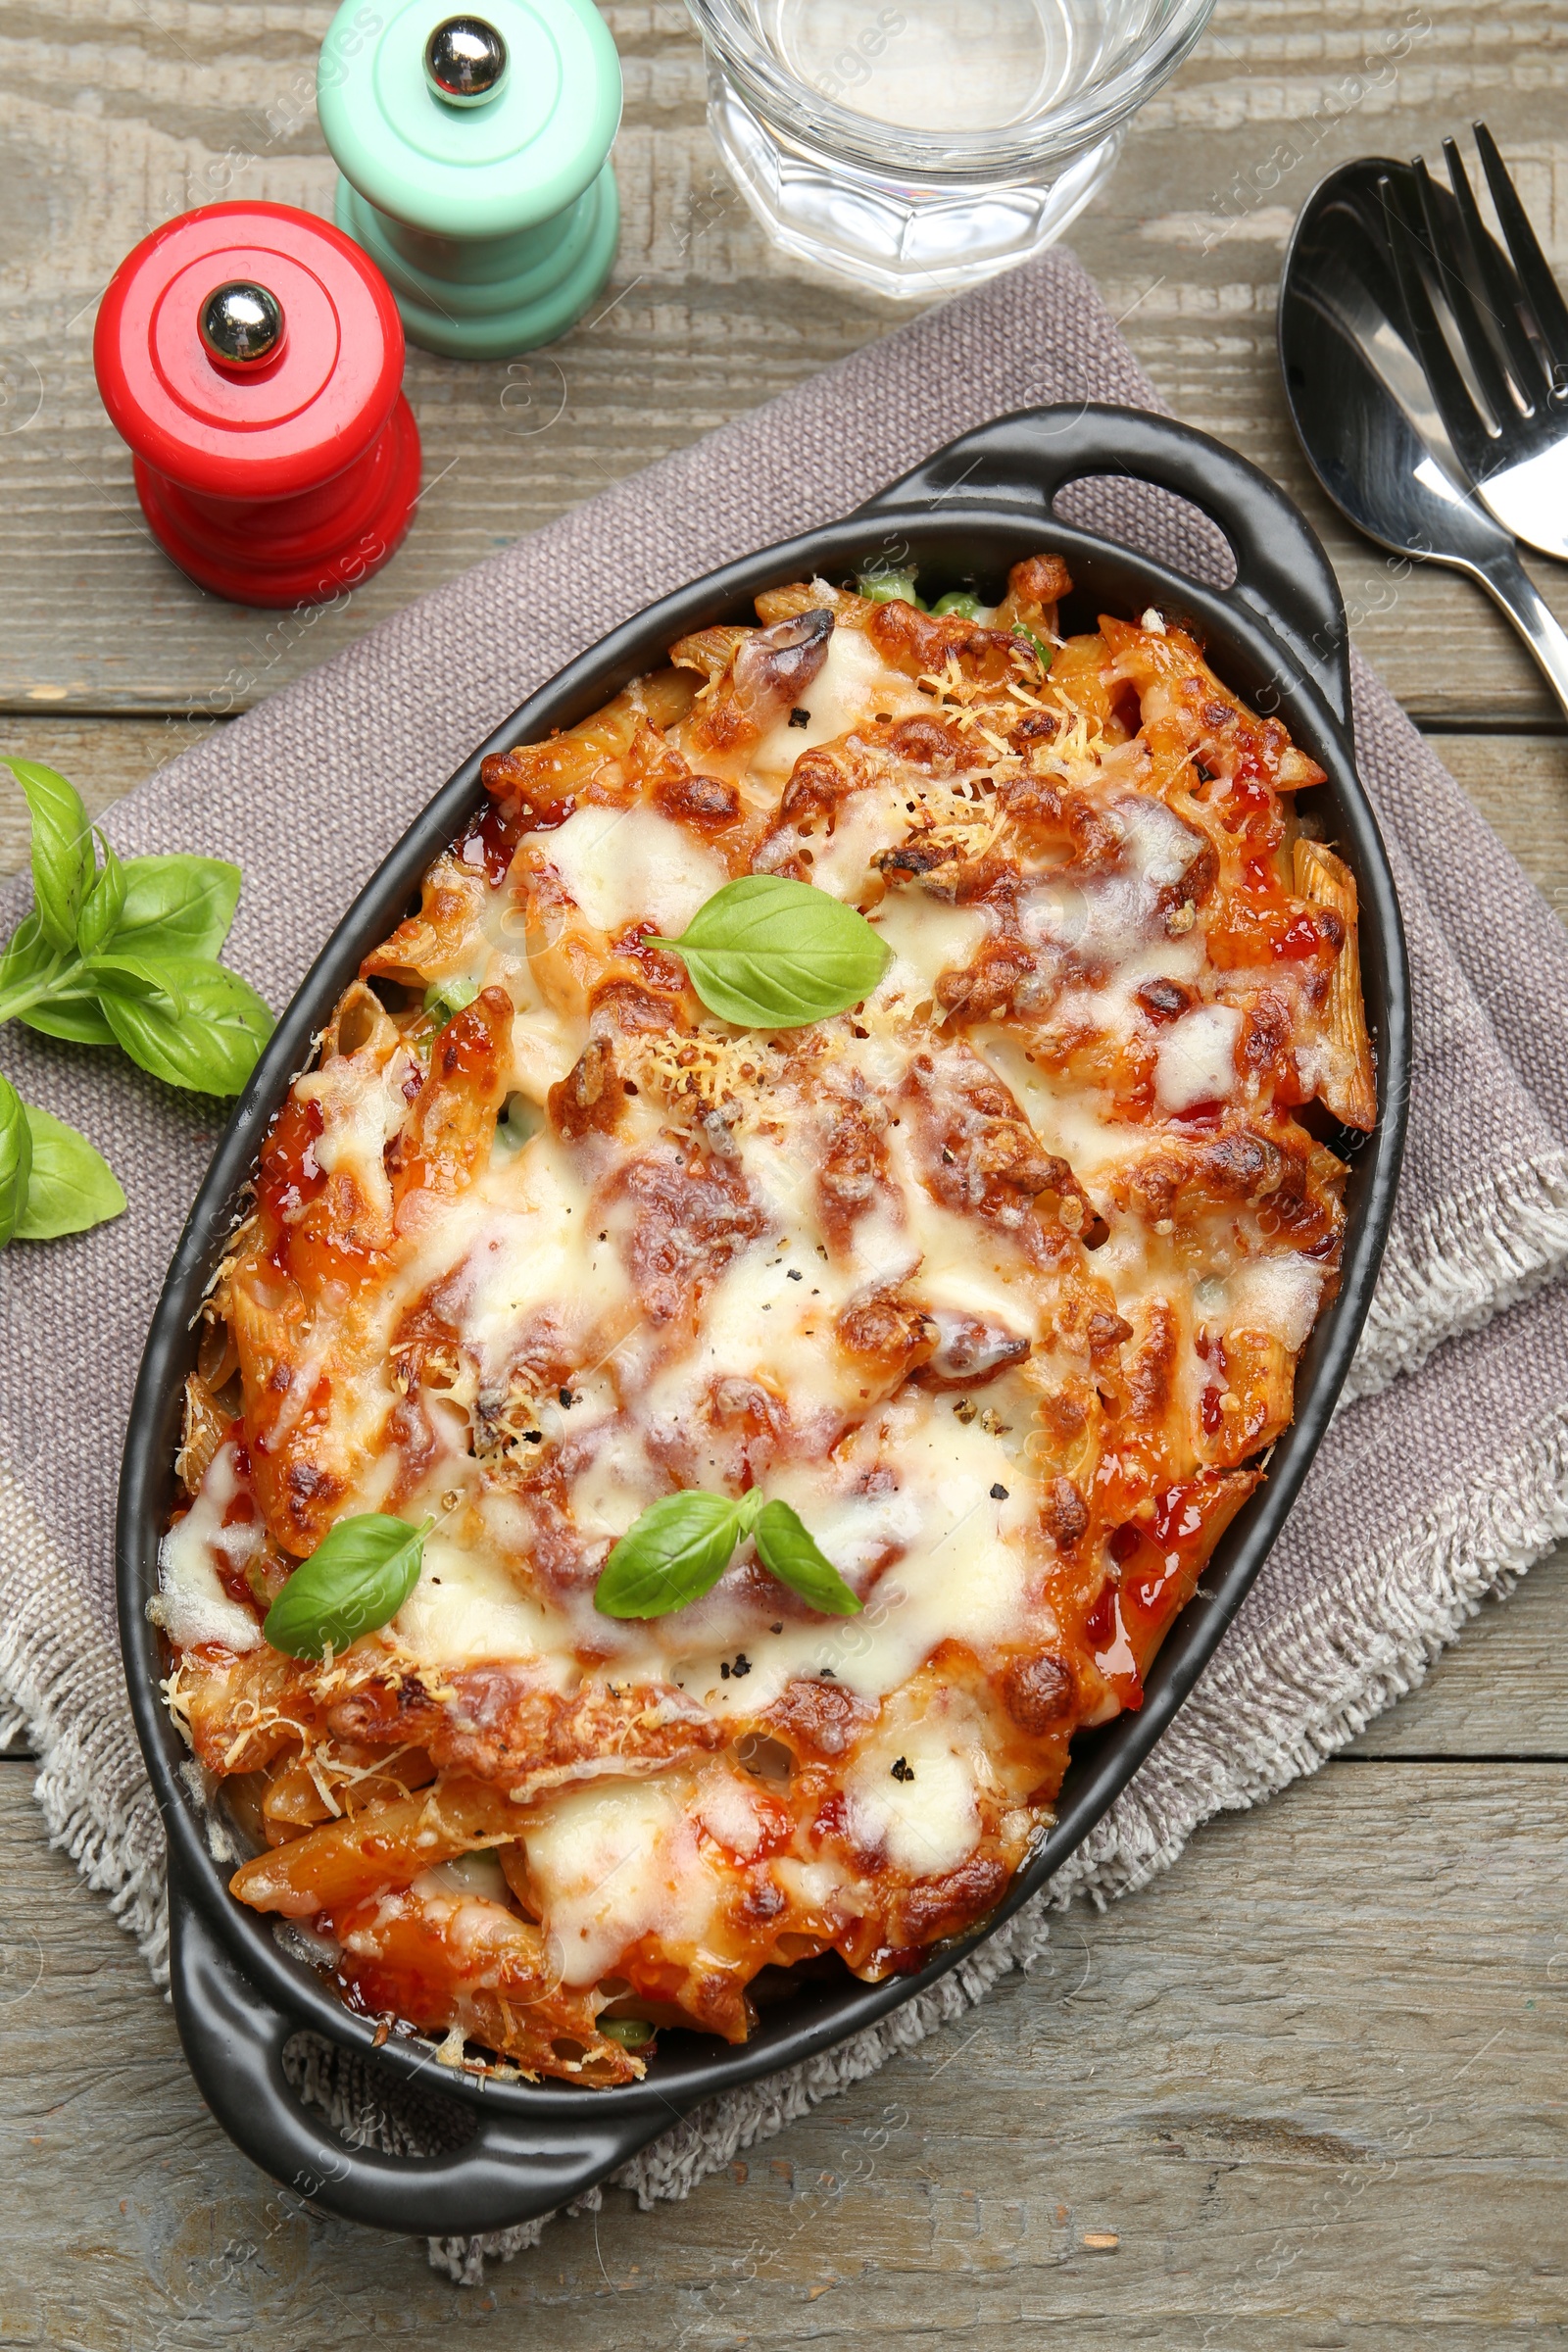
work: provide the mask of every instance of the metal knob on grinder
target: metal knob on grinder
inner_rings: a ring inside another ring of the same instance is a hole
[[[126,256],[105,293],[94,333],[94,366],[109,418],[133,452],[136,489],[149,526],[172,560],[200,585],[237,603],[284,608],[322,601],[366,579],[392,556],[408,530],[420,484],[418,434],[401,387],[405,346],[398,311],[383,278],[360,248],[330,224],[290,207],[257,201],[207,206],[163,225]]]
[[[445,19],[431,33],[425,44],[424,59],[427,79],[437,99],[455,106],[484,105],[495,93],[507,67],[507,47],[496,27],[483,19],[459,16]]]
[[[619,222],[617,190],[608,155],[620,120],[621,80],[616,50],[593,0],[484,0],[483,14],[451,14],[450,0],[407,0],[383,16],[358,0],[344,0],[323,41],[318,75],[318,115],[343,176],[335,206],[336,221],[371,255],[393,287],[410,340],[456,357],[505,358],[564,333],[599,294],[612,267]]]

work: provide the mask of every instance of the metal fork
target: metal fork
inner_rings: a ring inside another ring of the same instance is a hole
[[[1506,256],[1486,228],[1453,139],[1442,142],[1453,201],[1434,184],[1423,157],[1412,162],[1414,196],[1387,177],[1379,183],[1411,340],[1453,451],[1483,503],[1515,537],[1548,555],[1568,561],[1568,310],[1486,122],[1473,124],[1480,157],[1507,248]],[[1467,367],[1468,380],[1440,319],[1440,301]]]

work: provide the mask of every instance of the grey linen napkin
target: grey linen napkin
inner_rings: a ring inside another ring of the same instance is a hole
[[[703,2175],[952,2018],[1044,1943],[1049,1905],[1129,1892],[1172,1861],[1202,1819],[1255,1802],[1317,1764],[1413,1683],[1472,1611],[1568,1530],[1568,937],[1376,679],[1355,667],[1357,751],[1389,840],[1408,932],[1417,1006],[1409,1147],[1395,1231],[1351,1388],[1284,1536],[1198,1690],[1151,1761],[1044,1897],[933,1992],[836,2053],[697,2111],[616,2176],[644,2201],[686,2193]],[[942,309],[510,549],[417,605],[163,770],[114,810],[106,828],[122,853],[185,849],[238,858],[247,877],[230,957],[280,1007],[356,889],[462,757],[564,660],[657,596],[724,560],[840,514],[951,436],[1018,407],[1080,398],[1160,407],[1073,258],[1060,252]],[[163,1843],[122,1698],[110,1551],[118,1455],[141,1341],[167,1261],[221,1123],[220,1108],[175,1098],[115,1057],[35,1039],[13,1025],[3,1036],[4,1066],[28,1095],[109,1148],[130,1201],[122,1219],[84,1238],[0,1256],[11,1369],[0,1401],[0,1691],[41,1755],[37,1791],[52,1832],[162,1967]],[[1162,494],[1108,480],[1071,493],[1077,516],[1202,578],[1228,576],[1213,529]],[[408,2147],[418,2127],[389,2120],[362,2065],[323,2043],[302,2049],[299,2084],[355,2136]],[[538,2239],[538,2222],[489,2239],[435,2243],[431,2258],[458,2279]],[[5,930],[25,910],[24,884],[0,893]]]

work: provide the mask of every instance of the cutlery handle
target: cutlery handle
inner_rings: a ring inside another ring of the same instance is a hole
[[[1526,642],[1564,711],[1568,716],[1568,637],[1512,550],[1501,550],[1469,567]]]

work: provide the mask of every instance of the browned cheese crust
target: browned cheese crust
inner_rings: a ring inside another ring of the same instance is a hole
[[[828,1953],[876,1980],[985,1918],[1048,1823],[1075,1730],[1140,1704],[1149,1663],[1292,1414],[1296,1359],[1338,1282],[1344,1167],[1324,1139],[1376,1117],[1350,871],[1295,803],[1322,772],[1216,679],[1191,636],[1154,613],[1061,639],[1062,564],[1047,555],[1015,566],[1003,604],[973,619],[806,581],[759,598],[759,626],[707,629],[579,727],[485,761],[486,811],[429,869],[420,907],[368,958],[266,1140],[255,1203],[213,1297],[159,1596],[175,1716],[256,1831],[233,1892],[324,1937],[347,2001],[489,2063],[602,2085],[635,2078],[656,2030],[683,2024],[744,2039],[760,1973]],[[668,940],[726,880],[757,871],[796,877],[859,907],[893,951],[886,978],[855,1011],[785,1033],[736,1029],[705,1010]],[[767,1573],[749,1543],[707,1598],[646,1624],[599,1614],[593,1591],[613,1542],[659,1496],[691,1487],[789,1500],[864,1605],[857,1617],[823,1618]],[[433,1519],[419,1583],[392,1624],[317,1664],[272,1650],[260,1624],[290,1571],[349,1513]]]

